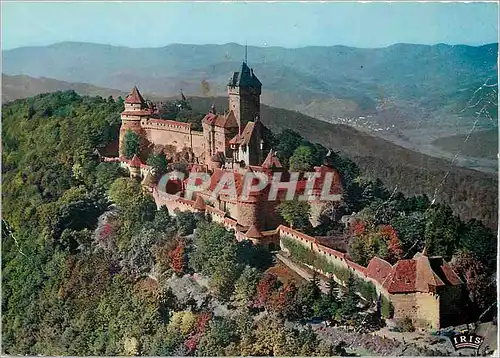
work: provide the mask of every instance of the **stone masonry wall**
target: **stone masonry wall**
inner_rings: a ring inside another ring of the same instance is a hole
[[[365,268],[345,258],[345,254],[319,244],[314,238],[282,225],[278,226],[279,238],[287,237],[322,256],[333,265],[347,270],[364,280],[372,283],[375,287],[378,294],[382,294],[390,300],[394,307],[394,319],[410,318],[416,327],[438,329],[440,320],[439,296],[434,294],[426,293],[390,294],[382,287],[380,283],[366,275]],[[333,278],[340,284],[345,285],[342,279],[333,274]],[[280,244],[282,249],[286,250],[281,239]]]

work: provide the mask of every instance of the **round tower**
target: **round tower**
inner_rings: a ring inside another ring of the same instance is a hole
[[[129,130],[137,134],[141,139],[141,148],[145,140],[144,134],[141,123],[142,119],[147,118],[152,114],[152,107],[148,105],[140,93],[137,87],[134,86],[131,93],[126,98],[124,104],[125,108],[121,115],[122,124],[121,124],[119,140],[119,155],[121,156],[123,152],[124,139],[125,135]]]

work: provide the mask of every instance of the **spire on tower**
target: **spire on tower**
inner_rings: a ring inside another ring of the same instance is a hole
[[[246,42],[245,47],[245,63],[248,63],[248,47]]]

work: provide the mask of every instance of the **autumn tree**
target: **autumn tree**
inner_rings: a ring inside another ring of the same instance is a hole
[[[376,256],[392,263],[393,263],[402,258],[404,253],[402,249],[400,241],[395,230],[389,225],[381,225],[374,228],[372,227],[370,231],[367,231],[366,227],[355,224],[352,229],[355,236],[351,242],[349,248],[349,252],[354,261],[362,265],[367,266],[370,260],[375,256]]]
[[[196,351],[198,347],[200,342],[209,326],[210,321],[212,318],[212,314],[208,312],[204,312],[198,315],[196,323],[192,332],[188,339],[184,342],[184,346],[185,346],[187,350],[186,355],[190,355],[193,356]]]
[[[185,272],[187,265],[187,258],[185,248],[185,244],[183,241],[179,241],[177,245],[168,255],[171,268],[178,274],[182,274]]]
[[[268,309],[271,302],[272,295],[275,293],[279,286],[278,280],[275,274],[269,273],[265,273],[259,282],[256,289],[256,294],[254,302],[254,306],[258,308],[263,308]]]
[[[290,281],[279,289],[279,291],[275,293],[271,300],[272,300],[272,310],[279,313],[284,317],[288,319],[295,319],[300,317],[300,306],[298,300],[298,290],[294,282]]]
[[[478,314],[479,314],[489,307],[494,301],[496,296],[496,276],[495,271],[490,269],[471,253],[466,251],[461,251],[456,254],[450,262],[454,270],[462,279],[466,286],[470,305],[469,309]]]
[[[379,232],[384,236],[386,241],[388,250],[388,254],[387,258],[389,262],[394,263],[403,258],[403,252],[400,241],[398,237],[396,232],[392,226],[388,225],[381,225],[379,228]]]

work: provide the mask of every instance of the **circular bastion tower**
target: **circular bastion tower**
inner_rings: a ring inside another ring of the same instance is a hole
[[[141,140],[141,151],[145,143],[145,134],[141,125],[142,119],[147,118],[152,114],[152,109],[149,107],[136,86],[134,86],[131,93],[127,95],[124,104],[125,108],[121,115],[122,124],[121,125],[119,139],[119,155],[121,158],[124,142],[124,137],[128,130],[130,130],[140,136]]]

